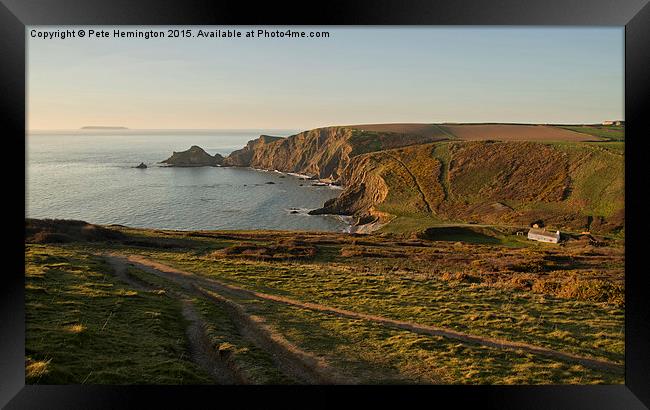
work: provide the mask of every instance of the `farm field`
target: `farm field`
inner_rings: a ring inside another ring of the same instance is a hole
[[[35,221],[26,242],[26,304],[27,318],[26,365],[27,383],[152,384],[270,384],[356,383],[512,384],[623,384],[624,343],[623,244],[619,239],[577,238],[558,246],[528,242],[495,228],[474,227],[433,229],[416,236],[387,233],[360,235],[274,231],[175,232]]]
[[[456,124],[452,123],[435,124],[417,123],[389,123],[385,124],[365,124],[342,126],[368,132],[377,132],[403,134],[440,139],[457,139],[471,141],[491,140],[508,141],[535,141],[542,142],[549,141],[582,142],[624,141],[624,126],[580,125],[552,125],[481,123]]]
[[[625,141],[625,131],[624,126],[610,126],[594,125],[592,126],[558,126],[558,127],[569,130],[586,134],[592,135],[597,137],[604,138],[610,141]]]
[[[444,124],[439,126],[457,138],[463,140],[471,141],[486,140],[515,141],[556,141],[577,142],[606,140],[597,135],[563,127],[548,126],[544,125],[492,124]]]

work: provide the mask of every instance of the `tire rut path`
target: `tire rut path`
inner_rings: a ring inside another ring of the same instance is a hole
[[[141,262],[153,262],[137,256],[124,257],[110,254],[107,258],[118,261],[125,266],[132,265],[144,271],[158,276],[182,286],[189,293],[205,297],[223,308],[236,326],[241,335],[259,348],[268,353],[279,370],[287,376],[301,384],[351,384],[355,382],[351,379],[341,375],[323,359],[302,350],[290,342],[282,335],[266,323],[262,318],[248,313],[243,306],[231,300],[226,296],[241,297],[241,292],[226,287],[216,286],[209,280],[203,280],[197,276],[176,270],[161,264]],[[184,313],[189,320],[196,319],[200,320],[192,308],[186,306],[190,302],[188,296],[184,294]],[[196,356],[200,359],[202,355]]]
[[[186,295],[180,294],[169,289],[164,289],[168,294],[182,302],[181,314],[189,322],[186,329],[190,358],[193,362],[208,372],[215,382],[219,384],[247,384],[245,380],[229,365],[227,358],[223,358],[220,353],[213,348],[206,332],[206,324],[197,313],[192,302]],[[127,269],[129,264],[122,258],[110,255],[103,255],[118,278],[135,289],[142,291],[153,291],[161,288],[144,282],[129,275]]]
[[[222,294],[229,294],[236,297],[263,299],[297,307],[353,319],[362,319],[387,326],[423,334],[442,337],[492,348],[529,353],[580,364],[588,368],[616,372],[624,371],[624,365],[606,360],[577,355],[527,343],[474,335],[446,328],[393,319],[381,316],[347,310],[310,302],[305,302],[277,295],[254,291],[228,284],[212,279],[186,272],[140,256],[133,255],[126,257],[129,261],[142,268],[148,268],[149,272],[157,271],[170,278],[176,278],[182,283],[186,283],[188,287],[193,283]]]

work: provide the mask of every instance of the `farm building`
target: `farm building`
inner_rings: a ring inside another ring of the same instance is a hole
[[[611,125],[615,125],[617,126],[622,125],[622,121],[613,121],[607,120],[609,121],[604,121],[603,120],[602,125],[606,126]]]
[[[531,240],[534,240],[542,242],[553,243],[558,243],[560,239],[560,234],[559,230],[555,232],[547,231],[545,229],[531,228],[528,233],[527,238]]]

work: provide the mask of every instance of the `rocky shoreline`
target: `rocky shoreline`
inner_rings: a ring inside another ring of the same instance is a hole
[[[193,146],[185,151],[177,152],[173,152],[172,156],[160,162],[160,163],[170,167],[201,167],[205,166],[216,167],[245,167],[255,171],[262,172],[275,173],[280,174],[282,178],[286,175],[302,180],[307,185],[318,187],[326,187],[330,189],[341,190],[345,188],[330,178],[320,178],[315,174],[311,174],[295,172],[284,172],[277,169],[272,169],[260,168],[250,165],[246,166],[244,161],[240,160],[233,160],[232,154],[225,158],[219,154],[212,156],[199,146]],[[348,225],[346,232],[354,233],[359,231],[352,216],[342,215],[332,213]],[[304,213],[308,215],[326,215],[323,213],[317,213],[313,212],[323,208],[307,210]],[[264,141],[273,141],[279,137],[262,136],[259,138]],[[250,149],[245,148],[239,151],[250,152]],[[249,141],[249,145],[256,145]],[[274,184],[274,182],[267,182],[267,184]],[[301,212],[293,211],[292,213],[303,213]]]

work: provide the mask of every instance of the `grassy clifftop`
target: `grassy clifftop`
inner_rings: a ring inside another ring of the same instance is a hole
[[[619,241],[596,244],[586,238],[570,240],[560,247],[526,240],[507,246],[498,239],[506,234],[478,227],[470,238],[462,229],[432,229],[420,238],[375,233],[370,235],[284,231],[163,231],[92,225],[79,221],[26,220],[26,322],[26,383],[31,384],[188,384],[225,383],[231,375],[237,383],[251,384],[314,383],[305,373],[325,369],[350,383],[521,384],[608,384],[624,382],[624,249]],[[615,364],[606,368],[586,364],[582,358]]]

